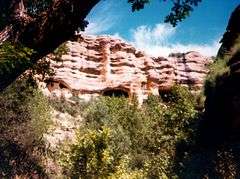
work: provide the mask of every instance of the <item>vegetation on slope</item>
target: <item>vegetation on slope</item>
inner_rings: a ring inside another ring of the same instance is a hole
[[[45,150],[45,147],[43,139],[43,135],[48,129],[51,122],[50,118],[51,116],[48,101],[32,82],[26,79],[22,79],[15,82],[2,93],[0,95],[0,162],[0,178],[10,178],[17,175],[22,176],[44,176],[44,169],[41,163],[41,157]]]
[[[171,93],[167,94],[167,101],[163,102],[157,97],[151,96],[141,108],[134,102],[130,104],[126,98],[103,97],[91,103],[83,112],[84,122],[78,131],[76,143],[71,145],[62,153],[61,162],[65,169],[66,174],[74,178],[137,178],[165,178],[178,176],[174,169],[176,167],[174,162],[178,156],[175,155],[176,145],[181,141],[189,142],[189,138],[193,135],[192,125],[198,116],[194,106],[195,104],[191,93],[183,87],[175,87],[172,89]]]
[[[59,162],[63,169],[62,177],[75,178],[202,178],[207,177],[212,178],[216,177],[223,178],[234,178],[238,177],[239,170],[236,162],[240,160],[238,156],[239,148],[237,143],[227,142],[220,145],[204,145],[199,139],[202,113],[196,110],[197,103],[191,93],[185,87],[175,86],[166,94],[160,97],[152,96],[140,108],[136,102],[129,103],[128,99],[121,97],[101,97],[87,104],[75,99],[75,103],[71,103],[61,100],[50,101],[50,103],[56,110],[73,115],[80,115],[85,118],[77,132],[76,142],[70,144],[65,142],[61,148],[60,155],[54,156]],[[47,131],[50,124],[49,102],[36,88],[35,84],[28,78],[17,81],[3,93],[0,96],[0,124],[1,136],[0,148],[1,152],[0,157],[1,161],[0,168],[0,173],[1,177],[25,176],[29,177],[38,176],[38,178],[47,177],[44,166],[42,162],[47,149],[42,139],[43,134]]]

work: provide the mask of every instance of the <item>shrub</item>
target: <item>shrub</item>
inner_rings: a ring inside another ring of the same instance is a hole
[[[111,129],[111,147],[114,153],[114,157],[117,161],[121,160],[122,155],[128,154],[130,153],[134,145],[137,150],[136,139],[139,134],[139,129],[143,125],[141,118],[142,114],[137,105],[137,103],[130,104],[126,98],[120,98],[102,97],[91,104],[89,106],[85,111],[83,115],[85,123],[80,130],[83,128],[87,128],[93,130],[102,130],[102,127],[105,126]]]
[[[124,179],[127,178],[142,178],[143,174],[143,170],[137,170],[133,171],[129,169],[129,156],[122,156],[121,160],[116,161],[116,159],[113,151],[111,148],[111,140],[113,136],[111,135],[112,131],[107,127],[103,127],[102,130],[92,130],[80,131],[77,136],[77,142],[74,144],[62,154],[63,160],[61,161],[62,165],[69,169],[66,174],[72,178],[107,178],[111,179],[120,178]]]
[[[105,177],[113,171],[113,160],[114,160],[112,151],[109,144],[110,135],[110,131],[108,128],[104,128],[100,131],[94,130],[86,130],[84,133],[80,132],[77,136],[77,140],[76,144],[72,145],[70,150],[72,155],[65,156],[65,161],[63,161],[63,165],[65,163],[70,170],[70,176],[74,178],[94,178]]]
[[[150,96],[140,109],[135,101],[131,103],[125,98],[103,97],[92,102],[83,112],[84,122],[78,131],[77,143],[71,145],[68,151],[63,152],[62,159],[65,170],[69,172],[72,176],[76,174],[83,178],[99,178],[110,177],[122,178],[126,177],[133,178],[162,178],[173,177],[176,175],[173,169],[174,163],[176,144],[180,141],[188,139],[192,132],[191,125],[198,114],[194,107],[195,103],[192,96],[186,88],[176,86],[171,90],[168,102],[164,103],[158,97]],[[107,152],[107,158],[103,158]],[[74,167],[76,163],[78,167]]]
[[[32,66],[31,60],[31,56],[35,53],[34,52],[33,50],[23,46],[19,44],[14,45],[8,42],[4,42],[6,43],[0,44],[0,71],[1,79],[7,80],[8,79],[13,75],[14,78],[16,70],[16,69],[21,72],[21,71],[24,72],[24,69],[29,68]]]
[[[88,103],[83,101],[80,99],[76,97],[73,97],[75,98],[71,98],[68,102],[65,98],[58,98],[50,99],[49,102],[50,104],[54,109],[63,113],[67,113],[71,115],[72,116],[77,117],[75,116],[80,115],[87,105]]]
[[[209,92],[210,92],[215,89],[217,79],[223,75],[224,74],[229,73],[229,69],[230,70],[228,66],[227,65],[227,60],[221,59],[216,59],[213,64],[212,63],[209,67],[210,71],[205,81],[205,85],[204,87],[205,91],[205,95],[207,96]]]
[[[116,168],[115,166],[116,169],[114,173],[107,177],[110,179],[140,179],[144,178],[144,171],[140,169],[131,170],[129,167],[130,159],[130,157],[126,155],[127,156],[123,156],[121,160],[120,159],[119,164]]]
[[[0,74],[2,79],[7,79],[12,76],[16,76],[15,74],[16,70],[23,73],[23,75],[21,75],[26,77],[24,78],[34,78],[34,75],[38,75],[40,78],[40,75],[43,81],[45,79],[45,77],[50,76],[54,74],[54,72],[50,65],[50,60],[45,57],[39,60],[36,64],[32,63],[31,58],[35,53],[35,51],[20,44],[13,44],[9,42],[5,42],[2,44],[0,44]],[[60,46],[58,50],[55,51],[59,52],[55,54],[56,58],[60,58],[61,53],[64,53],[64,47]],[[30,69],[28,70],[24,73],[25,69]]]
[[[28,80],[24,79],[16,82],[6,89],[0,96],[0,107],[1,105],[0,112],[1,116],[0,117],[0,127],[1,131],[5,133],[8,130],[11,134],[11,130],[15,136],[9,136],[10,138],[14,138],[18,137],[15,132],[19,132],[20,135],[27,134],[35,139],[36,139],[33,134],[38,138],[42,138],[43,133],[45,133],[50,123],[50,110],[48,100],[44,97],[42,93],[35,88],[32,84],[29,84]],[[22,129],[23,131],[19,130]]]
[[[43,81],[49,77],[54,75],[55,74],[54,70],[51,66],[51,62],[48,58],[44,57],[45,58],[39,59],[37,63],[33,65],[31,69],[27,71],[24,75],[28,77],[29,78],[34,78],[32,79],[36,78],[36,76],[42,81]]]
[[[51,123],[50,120],[50,110],[47,99],[43,95],[40,91],[38,91],[32,83],[32,81],[29,82],[28,79],[22,79],[15,82],[4,91],[4,92],[0,94],[0,134],[1,132],[0,141],[1,158],[0,171],[0,176],[9,177],[14,176],[14,174],[28,174],[37,170],[39,173],[39,169],[42,168],[38,162],[41,156],[37,156],[33,153],[37,152],[41,153],[44,147],[42,138],[44,133],[47,131]]]
[[[53,56],[52,60],[56,61],[57,62],[63,62],[62,57],[62,55],[67,54],[69,50],[67,46],[67,45],[66,41],[65,43],[63,43],[57,48],[53,51]]]
[[[174,159],[179,157],[175,155],[176,149],[177,144],[183,141],[191,143],[191,136],[193,133],[193,129],[192,125],[196,121],[197,117],[197,112],[195,108],[195,102],[194,98],[187,88],[178,86],[174,86],[168,93],[165,97],[167,102],[163,103],[159,102],[155,97],[150,97],[156,99],[147,101],[145,113],[150,119],[148,120],[151,127],[146,131],[150,131],[146,134],[144,134],[145,138],[146,145],[145,147],[150,154],[144,168],[147,170],[147,176],[150,178],[159,178],[174,177],[175,173],[174,169],[175,165]]]

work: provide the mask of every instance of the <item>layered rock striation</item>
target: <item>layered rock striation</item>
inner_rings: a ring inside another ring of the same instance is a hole
[[[176,84],[184,85],[195,91],[198,91],[202,88],[204,79],[208,72],[207,65],[212,61],[208,58],[203,56],[197,52],[180,53],[170,54],[168,58],[159,57],[157,58],[153,58],[148,56],[122,40],[113,38],[108,36],[79,36],[77,40],[67,42],[68,53],[63,55],[60,61],[51,60],[51,66],[56,73],[44,83],[45,87],[44,91],[47,95],[68,98],[72,96],[77,96],[85,99],[89,99],[95,96],[104,95],[122,95],[130,97],[136,96],[140,104],[150,94],[159,95],[159,91],[163,91],[167,90]]]

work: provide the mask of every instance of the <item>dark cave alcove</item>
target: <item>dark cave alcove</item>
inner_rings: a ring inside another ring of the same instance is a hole
[[[64,84],[60,82],[59,85],[60,89],[68,89],[67,85]]]
[[[110,89],[112,90],[107,90],[103,92],[103,96],[116,97],[124,97],[128,98],[129,96],[128,92],[125,91],[120,89]]]
[[[159,95],[163,102],[170,102],[171,94],[172,96],[171,90],[165,90],[159,89]]]

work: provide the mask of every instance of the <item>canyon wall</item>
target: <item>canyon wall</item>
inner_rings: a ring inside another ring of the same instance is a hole
[[[205,76],[208,72],[207,65],[212,61],[208,58],[203,56],[197,52],[180,53],[170,54],[168,58],[161,57],[155,58],[148,56],[122,40],[107,36],[84,36],[86,35],[77,37],[77,40],[67,42],[66,46],[68,49],[68,53],[63,55],[60,61],[51,60],[51,66],[54,70],[55,74],[43,83],[44,93],[49,96],[53,96],[69,98],[72,96],[77,96],[86,100],[99,95],[122,95],[130,97],[136,96],[140,104],[150,94],[159,95],[159,92],[167,90],[176,84],[187,86],[193,91],[200,91],[203,85]]]
[[[215,77],[213,85],[210,86],[208,85],[206,96],[205,109],[205,124],[204,128],[205,130],[206,139],[210,137],[211,142],[225,139],[230,136],[233,138],[239,139],[240,130],[240,24],[239,26],[240,18],[240,5],[238,5],[233,12],[229,20],[228,25],[224,34],[221,40],[222,44],[218,52],[217,61],[227,65],[222,65],[221,70],[219,68],[220,74]]]

